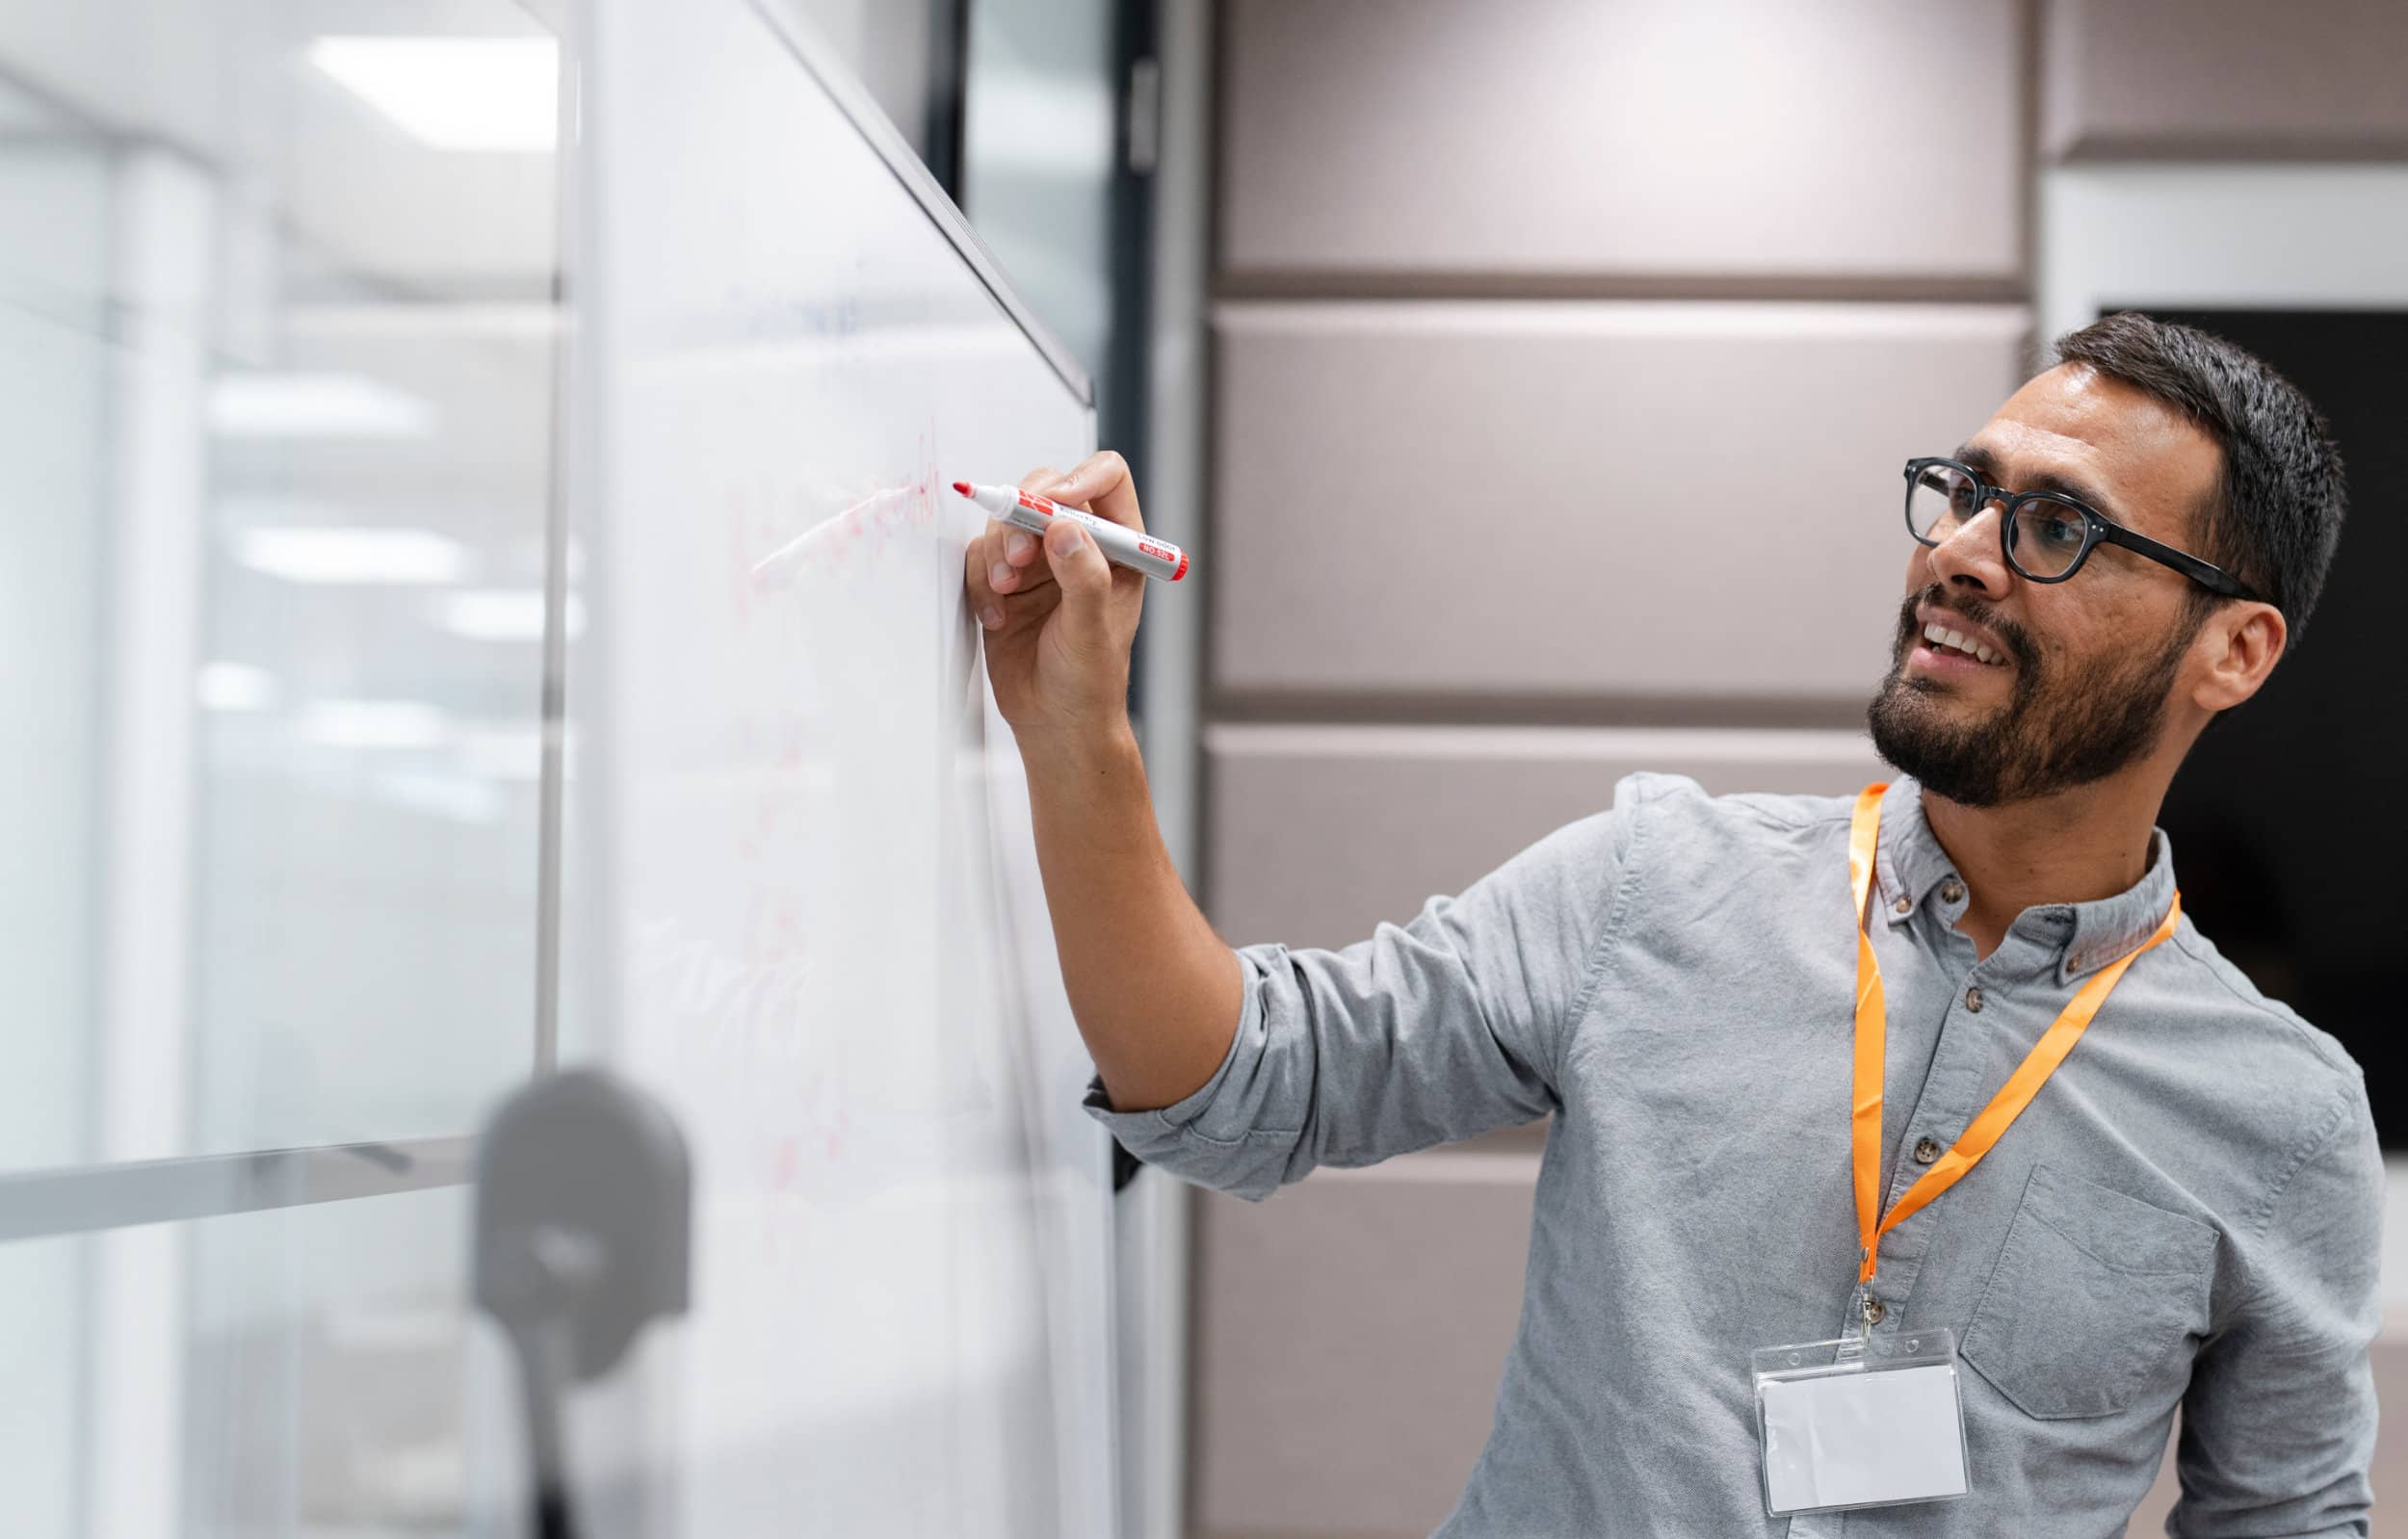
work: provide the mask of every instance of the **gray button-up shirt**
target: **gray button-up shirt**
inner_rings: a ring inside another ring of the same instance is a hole
[[[2176,1533],[2200,1536],[2365,1535],[2376,1413],[2370,1372],[2383,1171],[2360,1070],[2333,1039],[2262,995],[2188,923],[2133,965],[2067,1060],[1991,1153],[1939,1199],[1888,1232],[1878,1247],[1879,1335],[1946,1325],[1958,1333],[1973,1496],[1959,1501],[1774,1520],[1763,1512],[1748,1353],[1850,1330],[1858,1254],[1848,1143],[1854,952],[1845,855],[1851,797],[1708,796],[1685,778],[1640,774],[1621,782],[1612,807],[1553,833],[1465,891],[1340,951],[1243,946],[1248,983],[1232,1049],[1206,1085],[1164,1110],[1114,1113],[1097,1085],[1087,1104],[1137,1155],[1191,1179],[1255,1200],[1321,1164],[1352,1165],[1554,1113],[1538,1182],[1523,1310],[1488,1442],[1442,1535],[2028,1535],[2065,1539],[2119,1534],[2156,1472],[2178,1405],[2184,1412]],[[1883,1209],[1918,1178],[1917,1142],[1953,1143],[2090,974],[2141,942],[2163,917],[2175,880],[2164,836],[2137,886],[2102,901],[2028,908],[1987,959],[1954,927],[1966,897],[1908,779],[1885,796],[1871,928],[1888,1001]]]

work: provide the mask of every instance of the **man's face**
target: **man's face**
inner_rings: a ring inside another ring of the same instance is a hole
[[[1968,805],[1994,807],[2100,781],[2158,747],[2187,648],[2205,615],[2183,575],[2118,546],[2101,544],[2068,582],[2033,584],[2004,563],[2000,506],[1993,503],[1934,547],[1913,546],[1891,670],[1868,711],[1874,743],[1883,757],[1938,796]],[[2009,491],[2054,489],[2073,494],[2114,522],[2184,550],[2198,550],[2198,518],[2221,472],[2221,451],[2205,431],[2141,391],[2078,364],[2060,366],[2030,379],[1955,456]],[[1933,637],[1932,627],[1958,633],[1995,655],[1987,662]]]

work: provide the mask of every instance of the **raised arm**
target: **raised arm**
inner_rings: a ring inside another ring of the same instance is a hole
[[[987,629],[988,672],[1029,767],[1036,841],[1067,991],[1100,1076],[1089,1105],[1137,1154],[1201,1182],[1256,1198],[1322,1162],[1353,1164],[1545,1114],[1555,1104],[1557,1047],[1592,977],[1628,841],[1624,812],[1600,813],[1550,835],[1457,896],[1433,898],[1413,920],[1337,952],[1259,944],[1232,953],[1189,898],[1160,842],[1133,736],[1122,713],[1128,652],[1145,579],[1107,563],[1082,532],[1059,527],[1042,554],[996,525],[970,550],[970,600]],[[1100,455],[1064,479],[1040,472],[1027,486],[1139,528],[1137,503],[1117,456]]]
[[[1223,1059],[1239,1014],[1241,963],[1191,900],[1161,841],[1136,740],[1125,711],[1131,648],[1148,579],[1106,561],[1090,535],[1062,519],[1040,553],[1033,535],[994,521],[968,546],[966,597],[985,632],[986,667],[1000,710],[1013,729],[1029,776],[1034,836],[1065,988],[1082,1034],[1115,1107],[1138,1109],[1169,1106],[1202,1085]],[[1065,475],[1038,470],[1021,486],[1140,531],[1143,523],[1126,463],[1106,451]]]

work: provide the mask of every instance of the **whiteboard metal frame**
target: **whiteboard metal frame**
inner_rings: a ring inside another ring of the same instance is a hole
[[[961,256],[992,297],[1022,330],[1092,418],[1095,401],[1092,379],[1077,360],[1015,293],[1002,268],[955,201],[936,181],[900,131],[812,24],[776,0],[749,0],[752,8],[839,108]]]

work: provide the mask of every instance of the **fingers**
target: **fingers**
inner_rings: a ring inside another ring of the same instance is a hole
[[[1111,650],[1108,606],[1112,590],[1112,576],[1106,559],[1090,534],[1067,519],[1057,519],[1042,542],[1045,561],[1060,589],[1060,622],[1065,626],[1065,639],[1075,650],[1097,657]]]
[[[982,561],[985,540],[983,535],[965,547],[964,579],[964,595],[969,610],[982,627],[990,630],[999,629],[1004,619],[1001,597],[994,591]]]
[[[1127,462],[1116,451],[1103,450],[1093,455],[1041,492],[1058,502],[1076,507],[1140,532],[1144,529],[1138,495]],[[1040,490],[1024,483],[1023,490]]]
[[[1039,560],[1037,540],[1032,534],[997,520],[990,520],[979,543],[978,561],[988,574],[990,584],[999,592],[1026,591],[1053,580]],[[1021,479],[1018,489],[1045,494],[1053,483],[1060,480],[1060,473],[1050,467],[1039,467]]]
[[[1101,625],[1100,599],[1111,588],[1111,570],[1092,539],[1082,533],[1076,542],[1060,552],[1024,530],[991,519],[968,551],[968,573],[974,608],[982,615],[990,604],[1000,616],[1009,613],[1008,597],[1031,594],[1048,586],[1062,584],[1066,594],[1065,571],[1073,577],[1090,573],[1102,586],[1096,595],[1099,611],[1095,623]],[[1089,456],[1066,475],[1048,466],[1035,469],[1022,479],[1018,486],[1141,532],[1144,527],[1135,486],[1125,458],[1108,449]]]
[[[998,594],[1027,592],[1054,581],[1053,574],[1040,558],[1038,540],[1033,534],[991,519],[985,532],[974,547],[974,558],[982,563],[980,568],[988,587]]]

